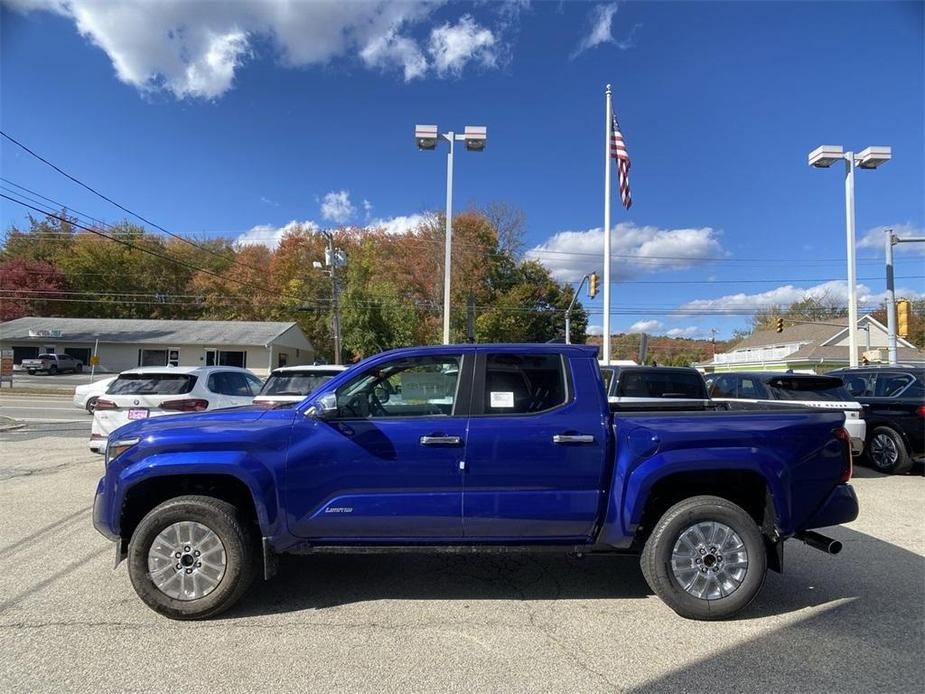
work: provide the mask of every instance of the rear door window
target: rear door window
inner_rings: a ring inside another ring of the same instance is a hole
[[[776,377],[768,382],[769,390],[776,400],[804,401],[849,401],[853,399],[839,378],[829,377],[809,377]]]
[[[856,397],[868,396],[872,395],[869,384],[870,380],[870,374],[843,374],[842,379],[846,389],[851,396]]]
[[[485,355],[485,370],[481,412],[485,414],[505,415],[537,413],[555,408],[565,403],[568,397],[564,364],[561,356],[557,354],[490,353]]]
[[[906,374],[901,374],[894,373],[890,374],[877,374],[874,392],[874,397],[895,397],[901,393],[914,379],[910,376]]]
[[[252,395],[251,387],[244,375],[238,372],[215,372],[210,375],[208,381],[208,389],[213,392],[226,395],[233,396],[247,397]]]
[[[197,377],[186,374],[139,374],[123,374],[117,377],[107,389],[107,394],[114,395],[165,395],[189,393],[195,384]]]
[[[723,375],[715,378],[710,393],[711,397],[722,398],[730,398],[736,396],[736,389],[735,380],[733,376]]]

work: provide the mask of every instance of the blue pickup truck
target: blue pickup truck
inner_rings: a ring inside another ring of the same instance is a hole
[[[450,345],[400,349],[374,356],[338,375],[302,402],[272,408],[253,406],[131,422],[108,436],[104,474],[95,493],[94,526],[115,544],[117,563],[126,557],[130,579],[141,600],[172,619],[209,618],[235,604],[256,576],[272,577],[279,553],[441,551],[550,551],[641,555],[641,569],[651,589],[682,617],[721,620],[746,606],[760,590],[768,568],[782,570],[783,540],[792,537],[834,554],[841,545],[811,529],[853,521],[859,510],[851,485],[852,459],[841,411],[797,410],[611,412],[593,346],[522,345]]]

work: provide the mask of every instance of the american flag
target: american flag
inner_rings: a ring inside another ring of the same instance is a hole
[[[632,203],[629,180],[630,158],[627,151],[625,142],[619,126],[615,111],[612,110],[612,119],[610,145],[610,154],[616,161],[619,183],[620,194],[623,207],[628,210],[631,207]]]

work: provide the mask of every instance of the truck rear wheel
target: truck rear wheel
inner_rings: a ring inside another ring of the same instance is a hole
[[[717,620],[730,617],[749,604],[762,587],[767,572],[767,556],[761,532],[754,520],[739,506],[723,498],[711,496],[697,496],[675,504],[664,513],[645,544],[641,559],[643,574],[653,591],[679,615],[690,619]]]
[[[152,609],[172,619],[185,620],[203,619],[216,616],[237,602],[253,580],[256,564],[253,536],[239,518],[235,506],[212,497],[192,495],[171,499],[157,506],[143,518],[133,534],[128,550],[128,570],[133,587],[140,598]]]

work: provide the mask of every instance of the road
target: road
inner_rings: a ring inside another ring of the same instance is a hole
[[[863,510],[858,521],[830,532],[846,546],[835,558],[794,542],[787,543],[785,575],[771,573],[757,600],[735,621],[708,624],[680,619],[650,593],[633,558],[580,559],[555,556],[322,556],[283,559],[277,578],[256,584],[238,606],[217,620],[194,623],[171,622],[146,609],[133,593],[124,564],[112,570],[112,548],[90,525],[92,497],[103,459],[87,452],[76,437],[43,435],[19,438],[0,432],[0,692],[372,691],[381,692],[659,692],[715,690],[742,692],[917,692],[925,690],[925,612],[925,480],[920,466],[914,475],[886,477],[861,468],[856,484]]]
[[[69,389],[72,393],[74,387],[88,383],[92,380],[99,380],[113,376],[114,374],[97,373],[92,379],[88,369],[80,374],[61,374],[51,375],[40,373],[30,376],[26,371],[15,371],[13,377],[14,388],[45,389]],[[2,391],[7,392],[6,384]]]
[[[70,395],[21,394],[11,395],[4,393],[0,395],[0,415],[12,418],[18,421],[31,424],[44,423],[85,423],[88,431],[92,418],[87,412],[74,406]]]

